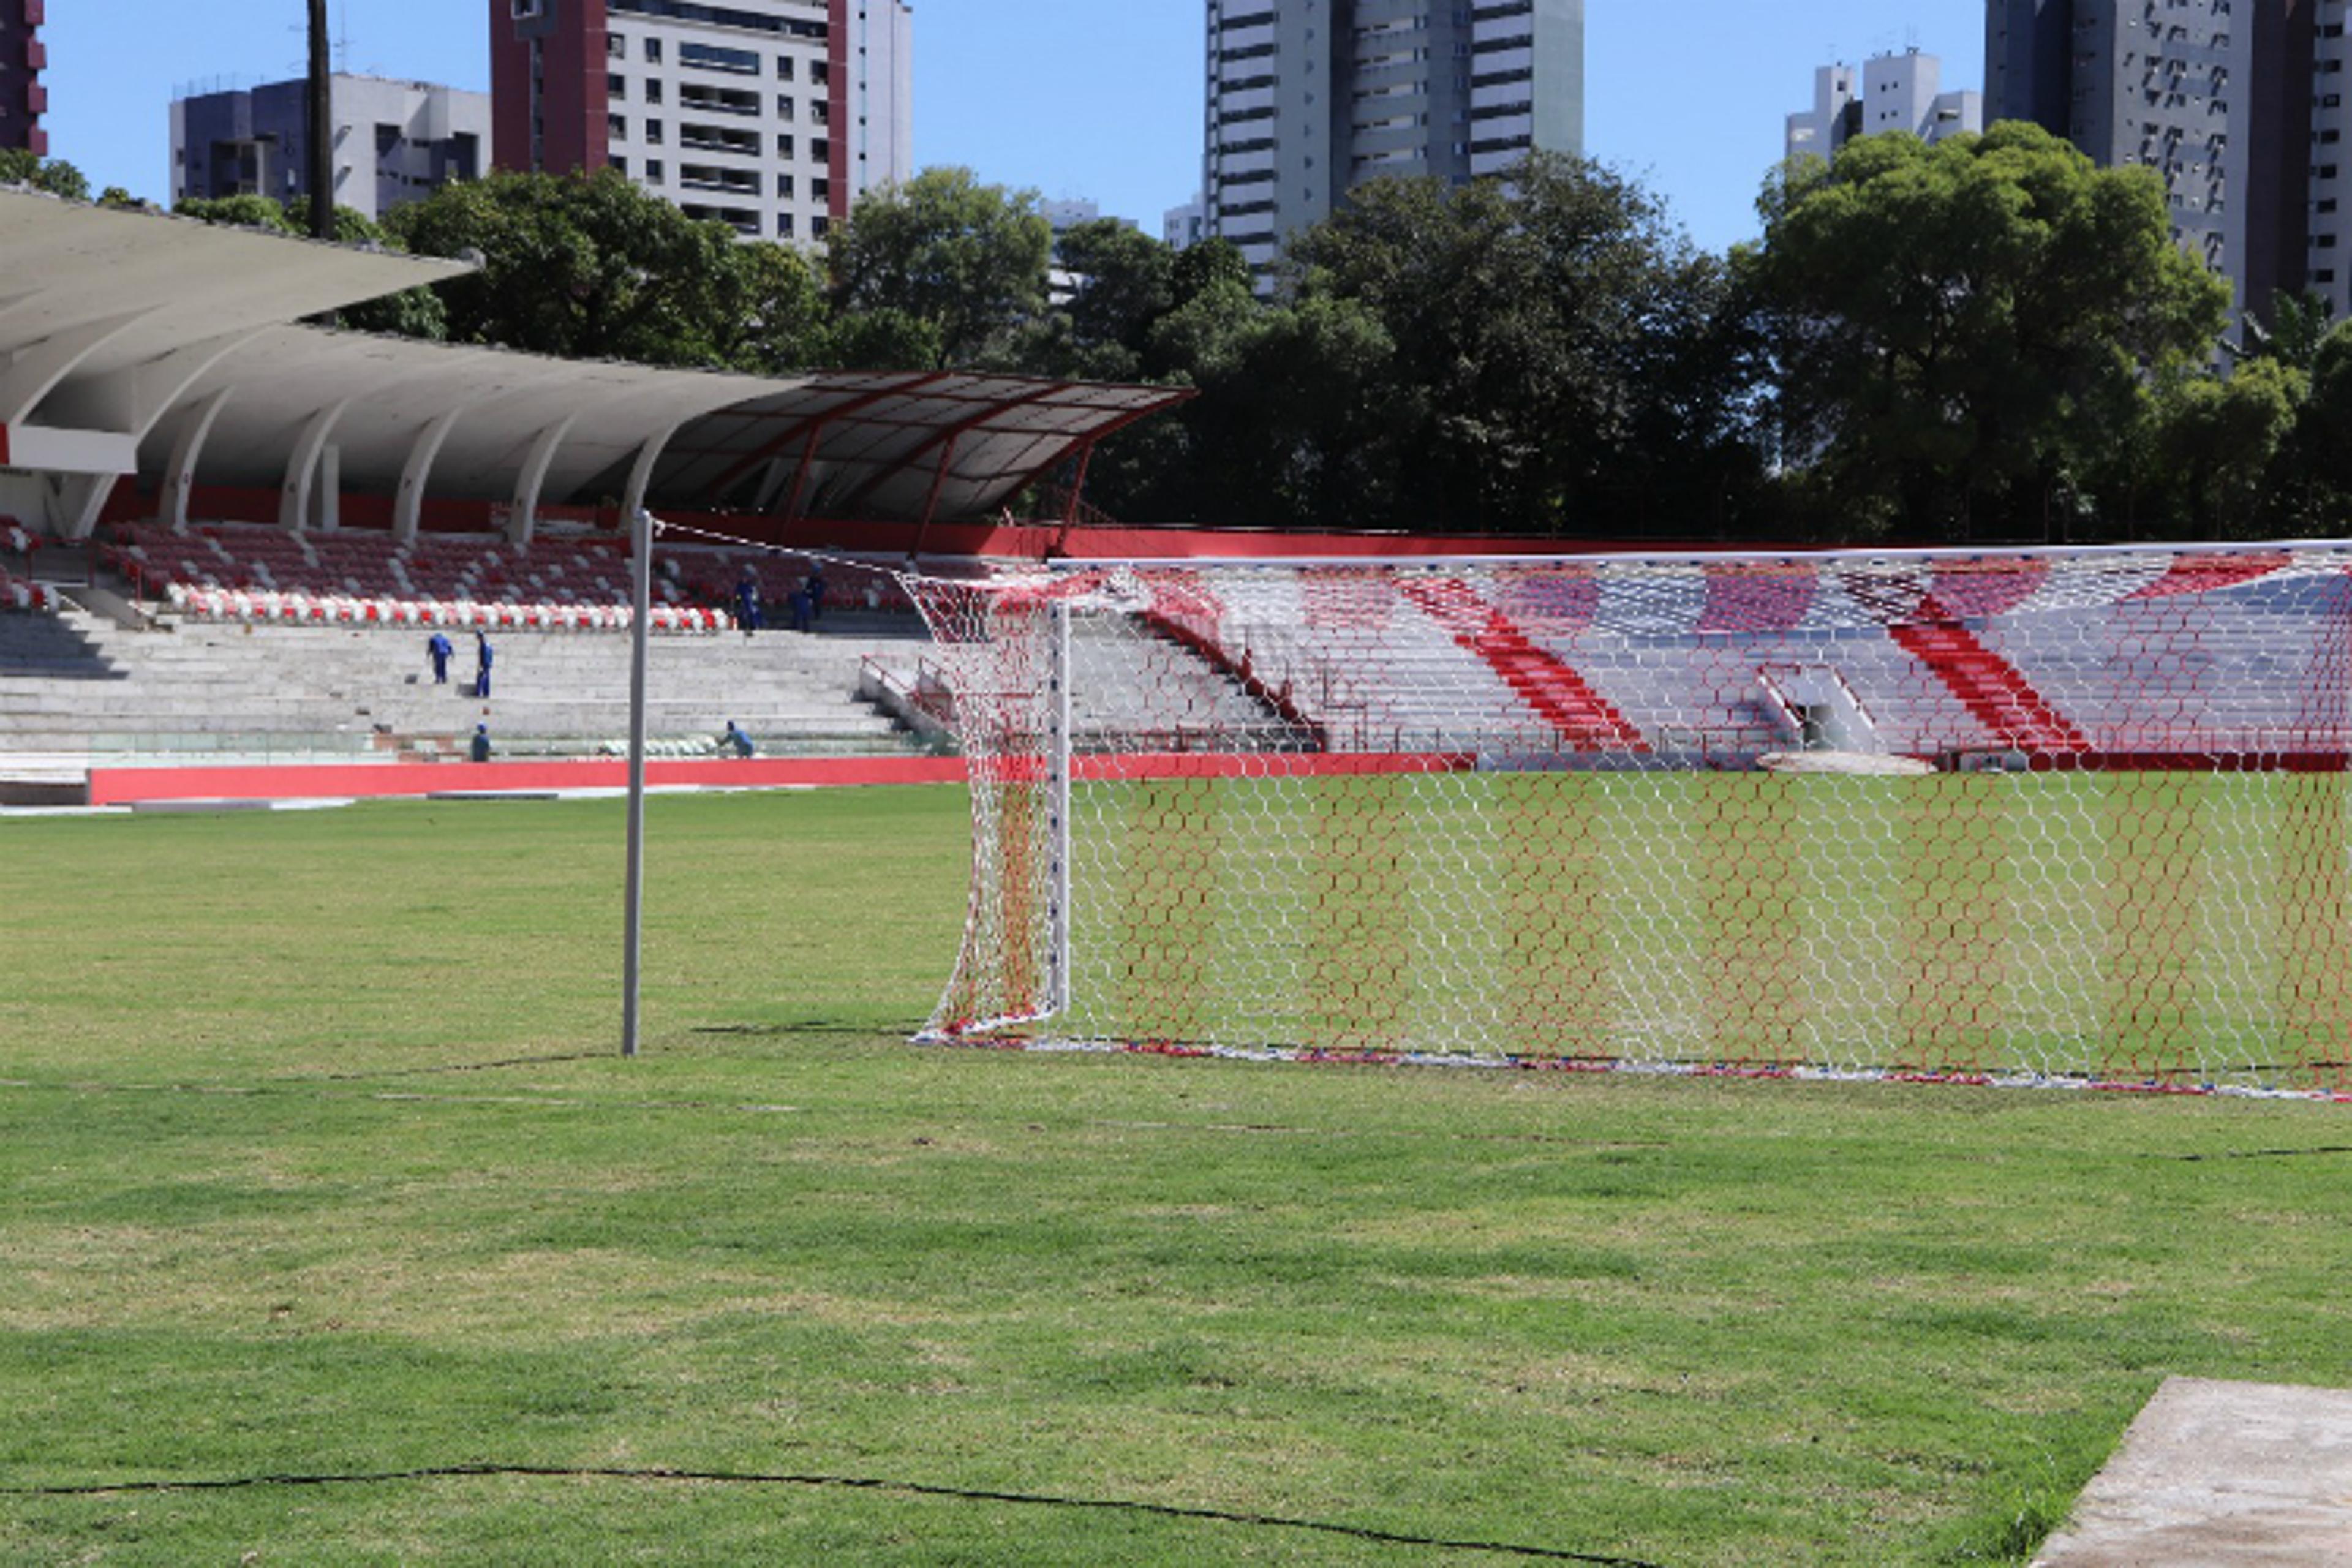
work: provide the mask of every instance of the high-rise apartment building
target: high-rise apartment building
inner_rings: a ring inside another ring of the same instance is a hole
[[[477,179],[489,166],[491,108],[488,95],[438,85],[337,73],[329,79],[335,203],[373,219],[451,181]],[[170,105],[172,201],[257,193],[289,203],[308,198],[310,180],[307,78],[257,87],[184,96]]]
[[[1207,0],[1207,108],[1203,197],[1210,230],[1234,242],[1262,275],[1287,234],[1328,216],[1355,184],[1385,175],[1433,175],[1456,184],[1507,171],[1534,150],[1580,153],[1583,142],[1583,0]]]
[[[724,221],[746,237],[818,241],[863,191],[905,180],[911,173],[911,9],[901,0],[490,0],[497,161],[499,168],[560,172],[611,166],[696,217]]]
[[[2066,138],[2101,164],[2143,163],[2158,171],[2166,184],[2174,231],[2184,246],[2233,281],[2240,308],[2265,314],[2276,293],[2315,290],[2332,300],[2338,316],[2352,303],[2352,158],[2347,158],[2347,0],[1989,0],[1987,31],[1988,108],[1992,119],[2031,120]]]
[[[45,21],[46,0],[0,0],[0,147],[25,149],[45,158],[48,152],[48,137],[39,120],[47,110],[47,90],[40,79],[46,65],[46,46],[37,34]]]
[[[1960,133],[1982,131],[1985,109],[1980,92],[1941,90],[1939,58],[1914,50],[1870,58],[1857,75],[1854,67],[1843,63],[1816,69],[1813,109],[1787,117],[1786,153],[1790,157],[1809,152],[1828,159],[1854,136],[1903,131],[1933,143]]]

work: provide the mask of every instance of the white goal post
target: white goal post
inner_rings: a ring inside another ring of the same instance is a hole
[[[907,584],[935,633],[971,780],[974,871],[961,955],[927,1038],[1303,1057],[2005,1079],[2338,1093],[2352,1089],[2352,957],[2346,761],[2352,728],[2352,546],[2318,542],[1936,553],[1057,563]]]

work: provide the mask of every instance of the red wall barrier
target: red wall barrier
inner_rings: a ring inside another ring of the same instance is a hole
[[[585,761],[307,764],[94,769],[89,773],[90,805],[108,805],[159,801],[399,797],[450,791],[541,791],[625,788],[628,764],[620,759]],[[648,785],[766,788],[961,782],[965,774],[960,758],[870,758],[654,760],[647,763]]]

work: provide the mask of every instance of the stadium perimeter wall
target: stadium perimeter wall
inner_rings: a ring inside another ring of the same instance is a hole
[[[625,760],[599,760],[562,762],[345,763],[100,768],[89,772],[89,805],[95,806],[213,800],[261,801],[342,798],[415,797],[444,793],[530,793],[621,789],[628,783]],[[820,758],[656,760],[646,764],[648,786],[759,789],[963,782],[961,759],[924,757]]]

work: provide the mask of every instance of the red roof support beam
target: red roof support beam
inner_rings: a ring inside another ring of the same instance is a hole
[[[1064,390],[1062,384],[1049,384],[1034,387],[1018,396],[981,401],[983,411],[935,431],[929,438],[907,454],[902,466],[909,466],[931,447],[942,447],[945,454],[940,467],[936,470],[924,517],[927,525],[946,476],[947,464],[959,439],[965,434],[986,430],[992,421],[1019,408],[1038,404]],[[889,474],[887,469],[864,481],[844,500],[845,509],[855,509]],[[1067,453],[1066,441],[1061,452]]]
[[[935,372],[910,376],[884,387],[870,390],[826,410],[790,425],[784,432],[744,456],[710,485],[706,495],[714,501],[758,464],[781,454],[793,440],[821,431],[824,426],[891,397],[902,396],[949,376],[952,372]],[[794,495],[800,495],[800,484],[796,477]]]

